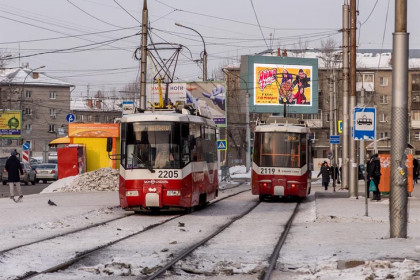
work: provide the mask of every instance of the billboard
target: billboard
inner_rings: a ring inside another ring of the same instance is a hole
[[[318,60],[316,59],[285,57],[261,56],[243,56],[241,63],[241,82],[242,90],[246,90],[249,94],[249,106],[250,112],[261,113],[284,113],[284,109],[288,113],[314,114],[318,113]]]
[[[21,111],[0,111],[0,138],[20,138],[21,136],[22,116]]]
[[[180,101],[188,103],[192,103],[199,107],[206,109],[211,112],[214,122],[220,127],[226,126],[226,86],[224,82],[189,82],[187,83],[173,83],[169,85],[168,94],[169,101],[173,103]],[[147,102],[155,103],[159,103],[159,90],[157,84],[149,84],[147,88],[146,95]],[[162,94],[165,95],[166,85],[162,83]]]

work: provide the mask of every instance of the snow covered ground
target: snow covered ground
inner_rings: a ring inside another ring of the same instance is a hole
[[[390,226],[389,219],[389,200],[385,196],[381,202],[368,202],[368,216],[365,216],[365,201],[363,196],[358,199],[346,198],[347,192],[339,189],[335,192],[323,190],[318,179],[313,186],[311,195],[300,205],[300,209],[290,233],[282,250],[272,279],[420,279],[420,188],[416,185],[413,197],[409,197],[409,208],[408,239],[389,239]],[[41,194],[25,196],[23,203],[15,203],[7,198],[0,199],[0,217],[2,242],[0,242],[0,250],[48,236],[51,232],[57,233],[115,217],[123,216],[127,214],[118,207],[118,194],[114,191],[95,191],[93,186],[90,192],[62,192],[64,186],[70,186],[77,178],[67,178],[52,184]],[[256,279],[251,272],[252,268],[261,265],[262,254],[247,254],[240,250],[221,251],[220,243],[215,240],[201,254],[198,250],[197,255],[208,254],[217,256],[223,253],[223,259],[244,260],[243,267],[239,263],[233,275],[214,276],[196,275],[190,279]],[[264,246],[264,237],[278,233],[278,227],[256,224],[243,222],[249,227],[245,232],[234,230],[226,231],[225,239],[220,241],[234,244],[244,238],[254,237],[262,243],[254,242],[252,246]],[[230,171],[233,184],[237,178],[250,178],[250,172],[246,173],[244,167],[235,167]],[[21,263],[32,262],[31,255],[23,252],[18,258]],[[268,217],[274,221],[277,217],[269,209],[271,203],[264,203]],[[72,277],[86,276],[86,270],[79,273],[74,269]],[[0,263],[6,264],[10,255],[0,255]],[[205,266],[210,268],[220,259],[216,257]],[[52,207],[46,203],[50,199],[57,203],[58,207]],[[147,222],[148,217],[139,216],[139,223]],[[285,213],[278,210],[279,221],[284,218]],[[150,255],[150,262],[154,262],[155,255]],[[248,192],[245,196],[249,195],[251,200],[257,200]],[[80,243],[79,236],[73,243]],[[227,187],[225,181],[220,189]]]

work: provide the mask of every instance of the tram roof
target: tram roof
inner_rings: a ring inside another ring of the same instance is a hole
[[[302,133],[310,133],[310,129],[308,127],[295,125],[289,124],[282,124],[276,123],[278,124],[270,124],[260,125],[255,127],[255,132],[283,132]]]
[[[134,122],[184,122],[193,123],[204,124],[215,127],[216,126],[213,120],[205,117],[188,114],[180,113],[173,111],[154,111],[156,112],[149,111],[151,112],[138,113],[126,115],[121,118],[121,123]]]

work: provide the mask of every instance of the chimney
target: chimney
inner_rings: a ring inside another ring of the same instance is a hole
[[[277,50],[277,56],[281,56],[281,51],[279,47]]]
[[[287,57],[288,55],[287,56],[287,51],[288,50],[284,49],[282,55],[283,57]]]
[[[93,107],[92,100],[93,99],[87,99],[87,105],[90,109],[91,108]]]
[[[34,79],[38,79],[39,77],[39,73],[37,72],[33,72],[32,77]]]
[[[99,100],[96,100],[96,105],[97,109],[101,109],[101,102],[103,101]]]

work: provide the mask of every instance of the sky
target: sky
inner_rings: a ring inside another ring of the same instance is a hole
[[[123,91],[125,85],[136,80],[139,75],[139,61],[134,58],[135,51],[140,45],[141,17],[144,0],[43,0],[39,1],[23,0],[14,1],[0,0],[0,53],[11,54],[13,59],[7,67],[16,67],[27,61],[32,69],[45,66],[42,70],[48,75],[76,85],[75,92],[83,94],[101,91]],[[202,66],[199,60],[204,48],[202,40],[195,31],[174,25],[178,23],[194,29],[202,35],[208,55],[208,78],[211,79],[222,66],[239,61],[241,55],[252,55],[270,48],[292,49],[301,46],[316,48],[321,47],[321,42],[331,38],[340,46],[342,36],[338,30],[342,28],[342,5],[345,0],[300,0],[297,5],[280,1],[246,0],[213,1],[195,0],[147,0],[151,33],[147,43],[175,43],[183,46],[178,58],[177,66],[174,72],[174,81],[200,81],[202,77]],[[394,29],[394,1],[386,0],[358,0],[358,48],[392,49],[392,33]],[[420,48],[420,30],[416,29],[416,11],[420,11],[420,1],[408,1],[408,32],[410,32],[410,48]],[[159,50],[159,54],[163,59],[168,58],[173,54],[173,50]],[[147,70],[151,78],[157,74],[156,69],[149,61]]]

